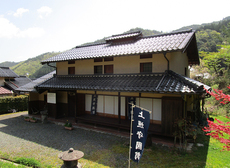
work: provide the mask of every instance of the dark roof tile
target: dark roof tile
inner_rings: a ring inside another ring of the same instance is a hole
[[[15,90],[20,87],[32,81],[32,80],[28,78],[25,76],[19,76],[19,77],[12,79],[8,80],[10,81],[5,81],[6,86],[12,89],[13,90]]]
[[[8,67],[0,67],[0,77],[7,77],[11,78],[14,77],[12,78],[18,77],[18,75]]]
[[[195,32],[190,30],[189,31],[185,31],[173,33],[157,35],[153,36],[138,37],[136,40],[132,41],[116,43],[106,43],[83,46],[80,46],[55,56],[42,61],[43,65],[44,63],[64,61],[70,60],[89,59],[100,57],[105,57],[110,56],[117,57],[115,56],[134,55],[148,53],[156,53],[168,51],[168,52],[173,51],[184,51],[193,37],[195,36]],[[113,36],[107,40],[111,40],[115,38],[125,38],[131,36],[135,36],[138,34],[134,34],[129,34],[123,35]],[[197,52],[193,57],[195,63],[199,64],[199,57]],[[198,46],[192,46],[196,48]],[[193,58],[188,58],[191,59]]]
[[[56,75],[56,71],[53,71],[43,76],[28,83],[22,86],[20,86],[20,87],[16,89],[16,91],[31,92],[36,92],[35,88],[34,87],[51,78],[51,76],[52,78],[55,73]]]
[[[141,92],[164,93],[203,93],[204,91],[203,86],[208,89],[210,89],[210,87],[204,84],[178,74],[172,71],[167,71],[163,73],[138,74],[129,74],[97,75],[75,75],[71,76],[67,75],[63,76],[56,76],[40,84],[35,88],[38,90],[50,89],[71,90],[85,90],[108,91],[131,92]]]

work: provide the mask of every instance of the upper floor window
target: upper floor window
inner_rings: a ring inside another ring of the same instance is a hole
[[[104,61],[113,61],[113,57],[106,57],[105,56]]]
[[[94,74],[102,74],[102,65],[98,65],[100,66],[94,66]]]
[[[68,75],[76,74],[75,73],[75,67],[68,67]]]
[[[71,60],[67,62],[69,63],[67,64],[75,64],[75,60]]]
[[[140,55],[140,59],[151,58],[152,58],[152,54],[143,54],[145,55]]]
[[[103,60],[103,58],[94,58],[94,62],[102,62]]]
[[[104,65],[104,74],[113,74],[113,65]]]
[[[140,63],[140,72],[142,73],[145,72],[143,73],[148,72],[152,72],[152,62],[148,62],[150,63]]]

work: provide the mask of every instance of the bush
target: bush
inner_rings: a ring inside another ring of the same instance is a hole
[[[20,96],[12,97],[14,96],[7,97],[1,97],[0,100],[0,114],[3,114],[9,112],[13,109],[15,109],[17,111],[23,111],[28,110],[28,96],[22,95]]]
[[[29,158],[21,157],[22,158],[18,158],[14,161],[17,163],[28,166],[32,166],[33,168],[37,168],[41,167],[41,163],[33,158]]]

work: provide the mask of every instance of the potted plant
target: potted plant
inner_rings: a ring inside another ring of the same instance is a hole
[[[31,119],[30,117],[30,122],[35,122],[33,123],[37,122],[37,119],[33,117]]]
[[[66,128],[64,129],[72,130],[73,129],[72,124],[73,123],[71,123],[67,120],[64,126]]]
[[[25,122],[26,121],[30,121],[30,118],[28,117],[24,117]]]

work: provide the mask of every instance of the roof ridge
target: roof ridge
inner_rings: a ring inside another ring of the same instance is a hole
[[[7,69],[11,69],[8,67],[0,67],[0,68]]]
[[[112,37],[114,37],[118,36],[131,34],[136,33],[142,33],[142,31],[138,30],[136,31],[134,31],[123,33],[110,36],[109,38]]]
[[[99,45],[106,44],[108,43],[104,42],[98,42],[94,43],[95,42],[88,44],[83,45],[85,44],[77,46],[72,49],[79,48],[86,47]]]
[[[191,29],[179,31],[172,32],[168,33],[156,34],[157,35],[143,36],[139,38],[146,38],[156,37],[160,36],[158,37],[163,36],[172,35],[185,33],[194,32],[195,32],[192,28]]]

